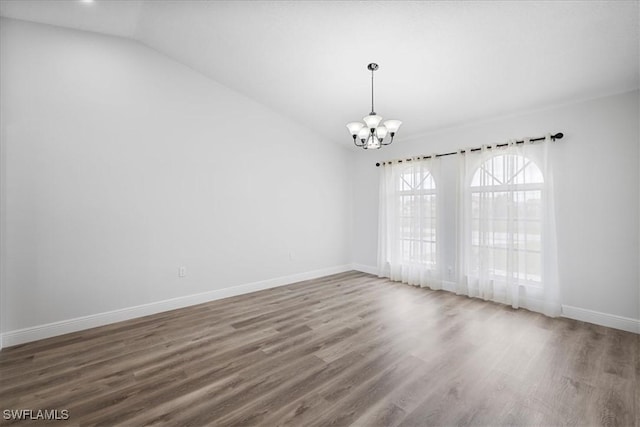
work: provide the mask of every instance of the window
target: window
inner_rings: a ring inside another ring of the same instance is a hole
[[[398,175],[397,188],[397,195],[399,199],[399,220],[397,224],[399,228],[397,235],[399,239],[400,257],[402,264],[418,264],[428,267],[436,265],[436,188],[434,178],[428,169],[423,166],[412,166],[405,169]]]
[[[471,181],[471,273],[483,272],[495,279],[509,279],[521,284],[540,285],[542,273],[542,196],[544,181],[542,173],[533,161],[523,156],[510,154],[491,157],[478,168]]]
[[[461,149],[458,156],[441,158],[435,155],[405,161],[385,162],[380,174],[378,224],[378,274],[391,280],[433,289],[445,289],[469,296],[525,308],[552,316],[560,314],[559,281],[557,271],[553,171],[549,159],[548,145],[510,142],[499,147],[484,146],[479,149]]]

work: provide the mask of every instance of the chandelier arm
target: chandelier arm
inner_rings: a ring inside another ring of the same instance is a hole
[[[381,145],[390,145],[393,141],[394,136],[392,134],[388,143],[385,143],[381,141]]]

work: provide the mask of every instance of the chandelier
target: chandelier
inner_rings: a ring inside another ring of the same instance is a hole
[[[400,120],[387,120],[381,126],[382,117],[376,114],[374,107],[374,87],[373,83],[374,77],[374,71],[378,70],[379,66],[375,63],[369,63],[367,69],[371,71],[371,113],[363,118],[364,124],[361,122],[351,122],[346,125],[352,136],[355,145],[364,149],[378,149],[385,145],[390,145],[393,141],[394,136],[402,123]],[[391,137],[387,140],[387,135]]]

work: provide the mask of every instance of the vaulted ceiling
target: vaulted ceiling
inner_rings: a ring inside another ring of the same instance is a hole
[[[96,0],[89,4],[78,0],[0,1],[1,16],[132,38],[271,108],[338,143],[352,144],[345,123],[363,118],[370,111],[370,75],[365,66],[372,61],[381,65],[376,74],[376,111],[386,119],[395,118],[404,122],[399,134],[409,138],[444,128],[635,89],[640,86],[639,1],[447,1],[415,2],[393,1],[374,2],[356,1],[128,1]]]

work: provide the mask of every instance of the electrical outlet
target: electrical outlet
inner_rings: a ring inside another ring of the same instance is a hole
[[[289,260],[292,261],[293,261],[295,257],[293,252],[290,251],[289,254]]]
[[[178,277],[183,278],[186,276],[186,267],[182,266],[184,267],[179,267],[178,272]]]

